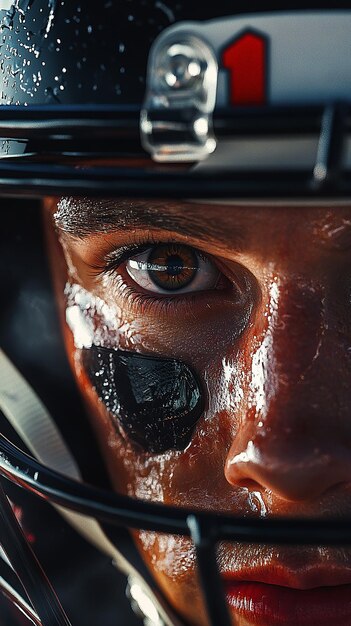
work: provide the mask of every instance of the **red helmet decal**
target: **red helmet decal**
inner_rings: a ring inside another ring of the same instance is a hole
[[[245,31],[225,48],[222,54],[222,59],[223,65],[228,71],[230,102],[233,105],[262,105],[266,103],[267,80],[267,41],[266,37],[253,31]]]

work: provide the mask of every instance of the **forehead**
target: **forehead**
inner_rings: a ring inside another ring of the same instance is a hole
[[[62,198],[50,203],[54,208],[55,223],[58,228],[69,235],[83,239],[97,234],[143,228],[175,232],[191,237],[196,236],[210,240],[224,240],[240,248],[253,238],[259,238],[263,235],[280,236],[290,232],[325,247],[345,249],[351,247],[351,204],[330,205],[323,207],[316,205],[267,203],[251,204],[224,202],[153,200],[74,198]]]

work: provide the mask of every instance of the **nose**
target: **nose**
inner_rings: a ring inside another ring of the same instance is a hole
[[[225,464],[225,477],[232,486],[248,487],[253,490],[269,490],[280,498],[290,501],[313,501],[343,483],[351,483],[351,420],[349,414],[351,403],[351,371],[347,350],[346,339],[340,338],[340,332],[327,317],[326,299],[320,290],[303,287],[295,283],[279,287],[275,284],[275,300],[270,305],[271,314],[267,316],[268,321],[258,345],[251,352],[247,365],[247,385],[239,429],[233,439]]]
[[[297,451],[295,446],[277,438],[272,439],[270,432],[265,435],[248,439],[243,446],[238,445],[237,440],[233,443],[228,454],[225,467],[225,475],[228,482],[234,486],[246,487],[254,491],[263,491],[268,490],[280,498],[289,501],[314,501],[321,497],[328,491],[350,482],[351,470],[350,453],[334,445],[325,449],[306,445],[303,440],[299,442]]]

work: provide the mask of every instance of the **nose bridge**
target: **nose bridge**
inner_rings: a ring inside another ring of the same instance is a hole
[[[273,404],[293,402],[296,395],[296,387],[306,382],[313,369],[318,365],[318,359],[328,328],[325,310],[325,295],[322,287],[303,278],[295,278],[283,281],[276,278],[270,282],[266,297],[262,304],[263,310],[257,317],[266,320],[260,333],[255,333],[252,350],[248,355],[248,396],[251,407],[261,419],[267,418]],[[261,324],[258,318],[257,324]]]
[[[271,325],[268,331],[271,335],[272,353],[280,379],[281,384],[295,384],[304,379],[318,357],[323,339],[328,327],[325,312],[325,296],[323,288],[320,284],[300,278],[283,282],[279,286],[279,295],[274,316],[271,321]]]
[[[243,408],[242,420],[227,457],[225,473],[228,481],[233,484],[248,484],[254,483],[274,491],[286,499],[299,500],[316,496],[334,484],[349,479],[351,468],[351,459],[343,441],[342,420],[334,413],[338,411],[337,395],[331,388],[334,383],[328,360],[333,343],[328,325],[327,306],[324,288],[318,283],[300,278],[283,282],[274,279],[269,287],[264,308],[265,325],[260,334],[253,334],[254,347],[248,354],[247,368],[248,380],[247,404]]]

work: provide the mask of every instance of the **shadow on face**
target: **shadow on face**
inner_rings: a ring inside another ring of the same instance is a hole
[[[327,517],[351,514],[351,423],[349,417],[351,402],[351,273],[351,209],[347,207],[246,206],[182,202],[49,199],[44,203],[50,256],[67,351],[114,486],[118,491],[141,499],[249,516]],[[222,573],[237,580],[263,578],[280,568],[287,575],[282,585],[299,589],[337,585],[351,570],[351,558],[345,550],[276,548],[220,544],[217,559]],[[173,606],[192,624],[203,625],[206,620],[196,575],[194,552],[189,540],[141,531],[134,536],[144,558]],[[235,601],[233,610],[241,625],[254,623],[254,609],[239,609]],[[196,389],[202,403],[194,415],[190,390]],[[310,606],[320,604],[320,599],[309,598]],[[351,611],[341,618],[351,624]],[[331,573],[328,580],[323,569],[327,564]]]

